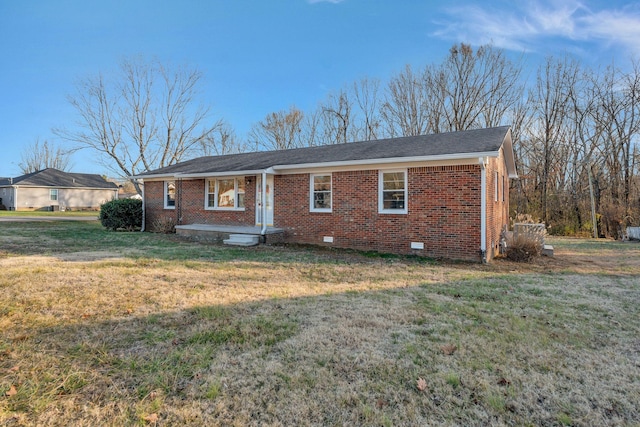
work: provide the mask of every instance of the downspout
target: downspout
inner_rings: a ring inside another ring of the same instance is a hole
[[[480,251],[482,263],[487,263],[487,255],[486,232],[486,225],[487,217],[486,219],[487,193],[486,166],[484,158],[478,158],[481,169],[481,222],[480,226],[481,232],[481,236]]]
[[[261,198],[262,204],[261,208],[262,212],[262,226],[260,234],[263,236],[263,243],[266,239],[266,235],[267,227],[267,220],[266,216],[267,212],[267,196],[266,192],[267,184],[267,171],[263,169],[262,175],[262,179]]]

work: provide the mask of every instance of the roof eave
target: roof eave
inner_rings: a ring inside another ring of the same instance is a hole
[[[464,153],[441,155],[421,156],[380,158],[374,159],[368,159],[344,161],[324,162],[317,162],[300,164],[284,165],[273,165],[274,171],[282,171],[304,169],[327,168],[335,167],[354,166],[379,165],[406,163],[434,162],[446,160],[451,160],[476,159],[479,157],[497,157],[500,153],[493,151],[488,152]]]
[[[241,176],[262,174],[266,169],[257,169],[255,170],[243,170],[233,171],[211,172],[205,172],[183,173],[178,172],[174,173],[156,174],[145,175],[129,176],[128,179],[143,179],[178,178],[186,179],[197,178],[212,177],[223,176]]]
[[[476,159],[480,157],[499,157],[499,151],[488,151],[484,152],[461,153],[441,155],[419,156],[410,156],[353,160],[325,162],[317,162],[294,164],[285,164],[277,165],[264,169],[241,170],[233,171],[203,172],[183,173],[179,172],[156,174],[129,176],[130,179],[150,179],[148,180],[167,178],[181,178],[185,179],[224,176],[236,176],[257,175],[266,172],[270,174],[274,173],[306,169],[329,168],[338,168],[348,166],[376,166],[389,164],[416,163],[425,163],[443,161],[459,161],[472,159]],[[515,173],[515,166],[512,171],[508,168],[510,178]],[[511,146],[509,141],[509,148],[513,157]]]

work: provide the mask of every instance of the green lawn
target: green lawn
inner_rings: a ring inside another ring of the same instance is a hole
[[[574,239],[551,239],[557,255],[522,265],[500,260],[488,265],[445,263],[395,256],[383,256],[305,247],[267,246],[240,249],[182,241],[172,235],[105,232],[97,222],[0,223],[0,425],[285,425],[517,425],[636,426],[640,424],[640,341],[640,244]]]
[[[47,211],[12,211],[0,210],[0,218],[5,217],[82,217],[93,216],[97,217],[99,215],[99,211],[65,211],[61,212],[59,211],[55,212]]]

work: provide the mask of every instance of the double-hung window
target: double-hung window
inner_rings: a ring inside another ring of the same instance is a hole
[[[50,201],[57,201],[58,199],[58,189],[50,189]]]
[[[310,212],[331,212],[332,208],[332,174],[312,174],[310,177]]]
[[[393,171],[379,171],[379,213],[385,213],[407,214],[407,170],[395,170]]]
[[[164,181],[164,209],[175,209],[175,181]]]
[[[207,180],[206,199],[205,208],[210,209],[231,209],[244,210],[245,184],[244,176],[237,178],[225,178],[211,179]]]

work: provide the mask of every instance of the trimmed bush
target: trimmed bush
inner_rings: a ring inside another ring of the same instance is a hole
[[[99,219],[102,225],[109,230],[114,231],[122,230],[129,231],[139,230],[142,225],[142,201],[134,199],[118,199],[102,204],[100,210]]]

